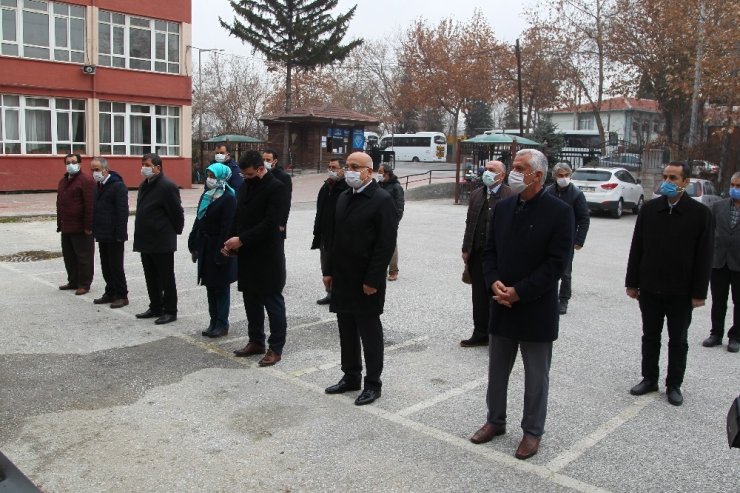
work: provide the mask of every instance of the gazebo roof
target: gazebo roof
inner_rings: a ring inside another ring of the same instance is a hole
[[[224,135],[216,136],[203,141],[206,143],[219,143],[223,142],[238,143],[242,142],[249,143],[259,143],[264,141],[252,137],[234,134],[226,134]]]
[[[338,124],[360,124],[370,126],[379,125],[380,121],[377,118],[331,104],[323,104],[325,105],[308,106],[299,108],[295,108],[289,112],[285,112],[264,116],[260,120],[264,122],[310,122]]]

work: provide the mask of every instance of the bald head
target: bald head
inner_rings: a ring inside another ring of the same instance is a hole
[[[372,180],[373,166],[372,158],[367,154],[363,152],[356,152],[349,155],[346,161],[345,182],[351,187],[357,189],[369,183]]]
[[[495,173],[502,173],[502,175],[505,171],[505,167],[503,163],[500,161],[495,160],[491,161],[488,161],[485,166],[485,169],[492,171]]]
[[[346,161],[347,166],[350,167],[351,164],[354,163],[359,167],[367,167],[372,169],[373,164],[371,156],[364,152],[356,152],[349,155]]]

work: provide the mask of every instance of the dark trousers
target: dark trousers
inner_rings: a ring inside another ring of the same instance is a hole
[[[230,308],[230,285],[215,287],[206,287],[210,318],[209,329],[228,329],[229,325],[228,319]]]
[[[243,296],[248,325],[248,331],[249,341],[264,345],[266,337],[264,323],[266,310],[270,325],[270,335],[266,342],[275,353],[282,354],[286,339],[287,323],[285,303],[282,293],[264,294],[259,294],[244,292]]]
[[[474,327],[472,339],[487,339],[489,335],[490,305],[492,297],[489,287],[486,284],[483,273],[482,258],[482,251],[472,251],[469,256],[467,266],[471,279],[473,315],[473,321]]]
[[[712,323],[711,334],[716,335],[722,338],[724,334],[726,312],[728,307],[727,299],[731,288],[732,293],[733,313],[733,324],[728,333],[728,337],[736,340],[740,340],[740,271],[731,271],[726,264],[723,268],[717,269],[712,269],[711,276],[711,293],[712,297],[711,318]]]
[[[489,368],[487,398],[488,412],[487,422],[496,425],[506,425],[507,396],[509,379],[519,348],[521,350],[524,367],[525,378],[523,412],[521,426],[525,434],[540,437],[544,432],[544,427],[546,418],[549,389],[549,374],[552,356],[552,342],[529,342],[519,341],[499,336],[492,335],[489,344]]]
[[[177,292],[174,268],[174,252],[168,252],[166,253],[141,253],[141,259],[145,277],[147,289],[150,301],[149,307],[152,312],[159,313],[177,314]]]
[[[360,383],[362,376],[362,353],[364,349],[365,362],[367,371],[364,383],[365,388],[380,389],[382,385],[380,377],[383,369],[384,353],[383,330],[379,315],[374,314],[337,313],[337,319],[339,331],[341,351],[341,367],[347,381],[353,383]]]
[[[127,298],[128,292],[126,278],[124,270],[124,242],[99,242],[98,244],[102,274],[106,284],[104,294],[109,297],[116,299]]]
[[[680,387],[683,381],[686,365],[688,349],[687,335],[692,315],[692,304],[689,296],[666,296],[645,292],[640,290],[639,305],[641,310],[643,327],[642,346],[642,376],[657,383],[659,376],[659,360],[661,344],[661,335],[665,318],[669,337],[668,348],[668,368],[665,386]]]
[[[568,301],[571,297],[571,289],[572,267],[574,254],[574,250],[572,248],[570,256],[560,280],[559,299],[561,301]]]
[[[320,254],[320,262],[322,273],[328,271],[328,265],[330,253],[330,248],[322,243],[319,248]]]
[[[87,235],[83,233],[61,233],[61,244],[64,263],[67,274],[68,282],[72,287],[90,289],[94,273],[94,239],[92,235]]]

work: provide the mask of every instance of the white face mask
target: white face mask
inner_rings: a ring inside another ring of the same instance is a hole
[[[516,171],[511,171],[509,174],[509,186],[513,192],[517,194],[520,193],[526,189],[528,185],[524,183],[525,175]]]
[[[79,164],[75,163],[67,163],[66,168],[67,173],[71,175],[77,174],[80,170],[80,168]]]
[[[226,155],[224,154],[219,153],[215,155],[214,158],[217,163],[222,163],[226,162]]]
[[[558,186],[562,188],[563,188],[567,187],[570,183],[571,182],[571,178],[569,177],[565,177],[567,178],[558,178],[556,181]]]
[[[330,179],[334,181],[338,180],[340,178],[338,172],[331,170],[328,171],[329,179]]]
[[[486,170],[483,174],[481,178],[483,183],[488,187],[489,187],[493,186],[496,182],[497,178],[499,174],[489,170]]]
[[[154,175],[153,170],[151,167],[143,166],[142,165],[141,171],[141,175],[146,178],[149,178]]]
[[[104,179],[105,178],[102,172],[103,171],[94,171],[93,173],[93,177],[96,182],[102,182]]]
[[[345,172],[345,180],[348,185],[353,188],[357,189],[361,187],[364,181],[361,178],[361,171],[353,171],[349,170]]]
[[[264,166],[266,170],[270,171],[273,167],[271,163],[267,161],[264,161]]]
[[[207,178],[205,184],[207,188],[212,189],[216,187],[217,185],[217,179],[208,177],[210,178]]]

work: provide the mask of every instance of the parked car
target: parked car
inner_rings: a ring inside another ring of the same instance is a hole
[[[605,167],[620,167],[629,169],[638,170],[642,168],[642,162],[640,154],[634,153],[621,153],[601,158],[598,166]]]
[[[638,213],[644,202],[644,192],[640,180],[635,178],[629,171],[623,168],[579,168],[572,174],[572,183],[579,187],[583,192],[591,212],[609,212],[612,217],[617,218],[621,217],[625,209],[631,209],[634,214]]]
[[[715,164],[708,161],[702,160],[693,160],[691,163],[692,175],[699,177],[702,173],[716,175],[719,171],[719,166]]]
[[[688,186],[685,192],[693,199],[710,207],[712,203],[721,199],[712,182],[708,180],[691,178]],[[659,189],[660,184],[654,193],[655,197],[660,196]]]

